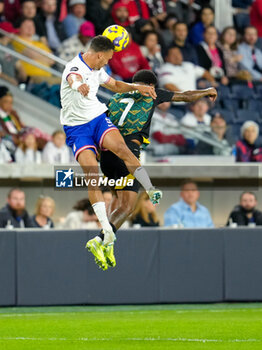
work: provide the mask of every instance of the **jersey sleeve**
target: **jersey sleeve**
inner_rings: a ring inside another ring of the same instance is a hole
[[[157,96],[157,97],[155,101],[155,105],[156,105],[160,104],[164,102],[168,102],[172,101],[173,95],[174,97],[174,92],[159,88],[157,88],[155,89]]]
[[[80,76],[81,76],[81,77],[84,82],[83,74],[80,68],[76,66],[73,62],[71,62],[67,64],[63,74],[66,81],[67,81],[68,78],[70,74],[74,74]]]
[[[110,77],[102,67],[100,70],[99,78],[99,82],[100,84],[104,84],[108,82],[110,79]]]

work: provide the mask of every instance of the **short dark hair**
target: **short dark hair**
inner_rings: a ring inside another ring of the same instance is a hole
[[[183,180],[180,186],[180,189],[183,190],[186,185],[189,184],[194,184],[197,188],[198,190],[198,186],[197,184],[194,180],[188,179],[184,179],[186,180]]]
[[[243,195],[248,194],[253,195],[256,201],[257,199],[257,197],[255,193],[250,191],[245,191],[241,193],[240,198],[240,202],[242,199]]]
[[[138,82],[148,85],[152,84],[153,85],[157,85],[158,79],[157,81],[157,77],[153,71],[149,70],[140,70],[133,76],[132,81],[134,83],[140,83]]]
[[[188,31],[188,26],[185,22],[181,21],[179,21],[175,23],[174,24],[172,27],[173,32],[174,31],[178,25],[185,25]]]
[[[89,199],[81,199],[83,200],[79,200],[74,206],[73,209],[77,210],[78,211],[83,211],[87,210],[89,215],[93,215],[94,213],[94,212],[91,202],[90,203]]]
[[[244,30],[244,36],[245,34],[247,29],[255,29],[258,34],[258,31],[256,27],[252,25],[249,25],[245,27]]]
[[[206,9],[210,9],[213,13],[214,15],[215,12],[213,7],[209,5],[206,5],[203,7],[202,8],[200,11],[200,15],[202,15],[203,11]]]
[[[19,187],[15,187],[15,188],[10,189],[7,195],[8,199],[9,198],[13,195],[11,194],[16,191],[24,193],[24,191],[20,188]]]
[[[106,52],[112,50],[114,50],[115,47],[112,41],[105,36],[101,35],[98,35],[92,39],[90,45],[90,49],[96,52]]]

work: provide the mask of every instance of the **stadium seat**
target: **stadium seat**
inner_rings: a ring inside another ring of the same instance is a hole
[[[230,97],[231,96],[231,92],[229,87],[224,85],[219,85],[217,88],[218,94],[218,98],[222,98],[221,99]]]
[[[240,103],[239,99],[233,98],[223,98],[221,102],[223,108],[227,110],[232,112],[238,110],[240,107]]]
[[[235,116],[234,112],[224,109],[220,108],[216,108],[211,111],[211,115],[213,116],[217,113],[220,113],[225,120],[227,124],[233,124],[235,121]]]
[[[236,122],[239,123],[243,123],[249,120],[256,121],[254,122],[259,122],[260,118],[260,116],[258,112],[247,110],[241,109],[243,110],[238,110],[236,113],[237,119],[236,117]]]
[[[262,84],[259,84],[255,85],[255,91],[258,98],[262,98]]]
[[[257,99],[252,99],[254,98],[247,100],[247,109],[251,111],[256,111],[262,113],[262,101],[261,101]]]
[[[255,97],[255,93],[254,89],[250,88],[246,85],[238,84],[233,84],[231,88],[233,98],[246,100]]]
[[[230,129],[231,133],[236,139],[237,141],[240,137],[240,131],[242,124],[234,124],[230,126]]]

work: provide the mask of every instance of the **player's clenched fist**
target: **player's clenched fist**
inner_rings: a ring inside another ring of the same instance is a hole
[[[154,99],[156,99],[157,95],[156,96],[155,88],[152,86],[141,85],[137,85],[137,90],[144,96],[149,96],[153,98]]]
[[[216,100],[217,96],[217,90],[214,88],[213,87],[206,89],[207,93],[206,97],[207,96],[208,96],[210,100],[214,102]]]

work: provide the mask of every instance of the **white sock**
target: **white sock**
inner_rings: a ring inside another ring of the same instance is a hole
[[[109,222],[107,217],[105,203],[103,202],[97,202],[92,205],[92,206],[97,217],[103,229],[112,231],[112,228]]]

